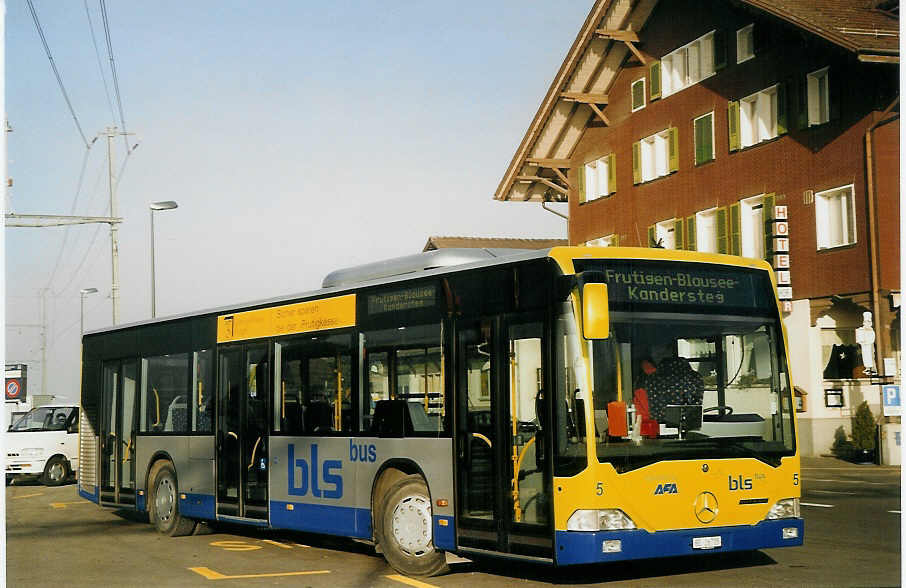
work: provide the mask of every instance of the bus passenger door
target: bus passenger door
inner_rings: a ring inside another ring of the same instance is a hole
[[[117,360],[104,362],[103,369],[103,387],[102,418],[100,432],[101,469],[100,476],[101,501],[122,504],[135,504],[135,420],[137,415],[135,410],[138,373],[138,363],[134,360]]]
[[[267,345],[259,344],[222,349],[219,356],[219,371],[217,437],[217,514],[236,517],[264,520],[268,520],[267,474],[268,467],[267,408],[269,368]]]

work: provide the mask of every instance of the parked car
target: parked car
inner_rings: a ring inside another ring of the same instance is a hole
[[[79,409],[78,405],[46,405],[31,410],[11,425],[6,435],[5,444],[7,452],[6,477],[7,486],[15,477],[38,476],[43,484],[53,486],[61,485],[78,471],[78,431]]]

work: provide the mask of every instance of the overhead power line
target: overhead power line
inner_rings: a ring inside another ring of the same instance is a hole
[[[110,95],[106,77],[101,60],[100,52],[98,47],[88,4],[88,0],[83,0],[89,27],[91,38],[95,53],[99,72],[103,83],[105,94],[109,109],[110,107],[111,120],[115,120],[116,116]]]
[[[86,147],[89,148],[89,143],[83,131],[70,99],[63,83],[62,78],[53,58],[37,15],[33,5],[32,0],[26,0],[38,33],[63,96],[80,135]]]
[[[122,103],[113,51],[105,0],[99,0],[99,4],[101,11],[110,65],[112,79],[123,133],[124,141],[127,152],[130,151],[127,134],[127,129],[125,121]]]

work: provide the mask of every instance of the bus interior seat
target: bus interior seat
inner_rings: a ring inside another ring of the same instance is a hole
[[[311,433],[316,432],[324,432],[332,430],[333,412],[329,403],[324,401],[315,401],[309,403],[305,410],[305,425],[307,425],[305,432]]]
[[[412,431],[411,415],[407,407],[408,401],[395,399],[393,400],[380,400],[375,403],[373,417],[371,427],[371,432],[376,434],[381,437],[403,437],[406,431]]]
[[[184,396],[180,395],[172,399],[167,411],[167,417],[163,431],[186,431],[188,422],[187,415],[187,407]]]
[[[291,433],[296,433],[304,431],[303,412],[300,406],[297,402],[287,402],[284,406],[284,432]]]
[[[438,430],[437,421],[437,417],[429,416],[425,410],[424,405],[420,402],[407,402],[408,412],[412,426],[411,430],[415,432],[434,432]]]

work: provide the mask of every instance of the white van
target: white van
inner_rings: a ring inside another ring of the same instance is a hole
[[[7,451],[6,472],[7,485],[17,476],[40,476],[41,482],[47,485],[56,486],[65,483],[78,469],[78,433],[79,407],[75,405],[46,405],[31,410],[16,421],[6,433],[5,446]]]

